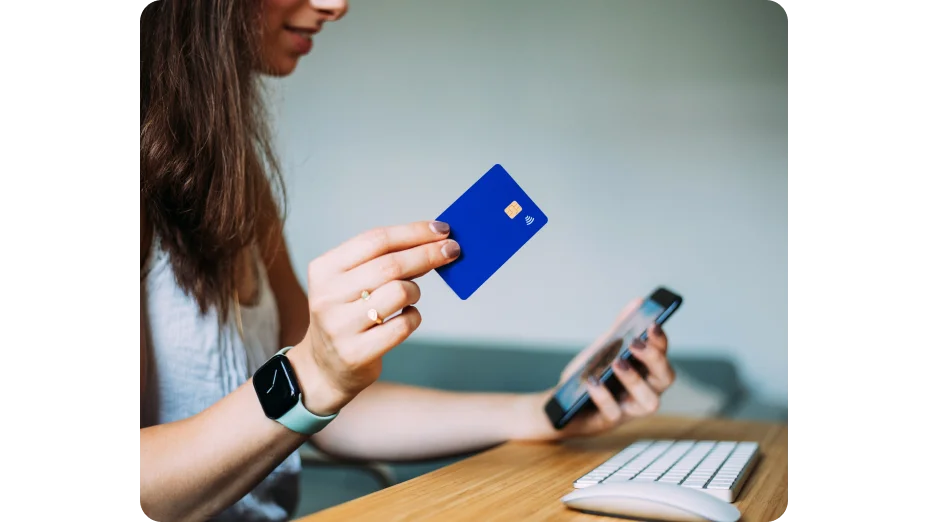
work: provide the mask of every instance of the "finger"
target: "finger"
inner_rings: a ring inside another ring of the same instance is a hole
[[[357,346],[364,351],[364,360],[372,360],[381,356],[401,343],[418,328],[422,320],[420,312],[413,305],[404,309],[402,313],[379,325],[366,331],[357,337]]]
[[[342,296],[345,300],[354,301],[363,290],[371,291],[391,281],[398,280],[407,280],[416,274],[426,272],[455,260],[460,254],[460,247],[454,239],[422,245],[403,251],[390,253],[370,261],[344,274],[342,284],[338,285],[344,293]]]
[[[416,274],[408,277],[407,280],[413,281],[420,278],[428,273],[428,271],[425,272]]]
[[[374,309],[379,319],[384,320],[407,306],[415,304],[421,297],[420,287],[415,282],[400,280],[395,280],[382,286],[369,295],[367,300],[360,298],[354,303],[349,304],[346,310],[351,319],[350,332],[362,332],[378,324],[367,314]]]
[[[639,340],[635,340],[630,345],[630,350],[636,359],[645,365],[647,369],[647,374],[646,381],[655,392],[662,393],[670,387],[675,378],[674,372],[664,352],[655,346],[649,343],[644,343]]]
[[[656,412],[659,405],[659,396],[637,372],[623,359],[619,359],[613,363],[613,371],[617,378],[624,387],[628,395],[623,402],[622,407],[635,416],[639,416]]]
[[[346,272],[367,262],[389,253],[405,250],[447,238],[451,229],[446,223],[435,221],[421,221],[403,225],[378,228],[363,233],[353,238],[324,254],[316,262],[325,267],[329,273],[337,273]]]
[[[611,424],[615,424],[621,419],[622,411],[618,403],[605,386],[599,383],[595,377],[591,376],[586,380],[586,387],[591,400],[596,406],[601,415]]]
[[[650,328],[646,337],[647,344],[655,348],[659,351],[666,354],[668,350],[668,340],[661,326],[655,323]]]

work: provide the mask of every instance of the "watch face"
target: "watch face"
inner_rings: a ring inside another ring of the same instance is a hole
[[[294,378],[292,367],[286,356],[276,354],[255,373],[252,380],[260,402],[265,413],[270,419],[278,419],[298,403],[300,393]]]

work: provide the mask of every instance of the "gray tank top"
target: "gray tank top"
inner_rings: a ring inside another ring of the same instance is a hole
[[[263,264],[257,254],[259,296],[253,305],[240,307],[244,339],[239,334],[234,316],[221,322],[215,309],[202,315],[196,302],[179,287],[167,255],[157,238],[152,243],[152,253],[142,271],[142,288],[146,296],[146,312],[148,329],[149,371],[141,414],[142,427],[177,421],[199,413],[245,383],[261,364],[279,350],[279,318],[275,299]],[[294,452],[264,480],[243,498],[212,520],[221,521],[267,522],[288,520],[294,514],[299,498],[299,475],[301,464],[298,452]]]

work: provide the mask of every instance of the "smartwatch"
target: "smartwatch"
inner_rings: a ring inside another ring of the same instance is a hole
[[[292,366],[289,360],[285,355],[292,347],[286,347],[279,351],[259,368],[252,377],[253,384],[263,410],[267,417],[278,422],[292,431],[306,435],[311,435],[320,431],[337,416],[337,412],[325,417],[319,417],[304,407],[302,400],[302,393]]]

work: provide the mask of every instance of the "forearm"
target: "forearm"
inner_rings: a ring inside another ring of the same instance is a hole
[[[356,397],[325,430],[314,437],[313,442],[323,451],[334,456],[352,459],[397,461],[427,459],[463,453],[486,448],[520,436],[536,420],[528,418],[539,400],[536,395],[494,393],[459,393],[387,383],[377,382]]]
[[[532,438],[539,424],[536,414],[543,414],[543,405],[537,395],[455,393],[423,388],[375,382],[342,408],[337,418],[310,441],[322,451],[337,457],[364,460],[416,460],[466,452],[488,447],[513,438]],[[270,281],[277,299],[281,328],[281,347],[300,342],[310,327],[310,313],[306,295],[295,276],[282,235],[273,236],[273,244],[278,245],[274,255],[266,259]],[[269,228],[273,234],[280,234],[280,223],[275,223]],[[541,431],[548,429],[545,418]]]
[[[241,498],[304,442],[304,437],[267,418],[264,414],[250,381],[200,414],[184,420],[141,429],[141,506],[150,518],[163,522],[170,520],[202,520],[221,511]]]

